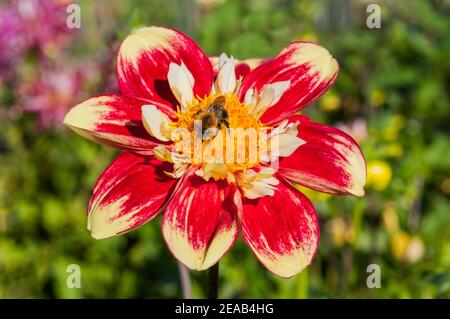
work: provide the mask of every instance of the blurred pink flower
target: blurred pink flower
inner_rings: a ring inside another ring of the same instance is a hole
[[[71,36],[75,34],[76,29],[69,29],[66,24],[66,20],[67,16],[66,9],[70,1],[66,0],[16,0],[11,3],[16,7],[26,31],[26,35],[31,46],[42,51],[44,53],[49,53],[48,50],[65,48]]]
[[[365,119],[361,118],[358,118],[349,123],[345,123],[339,122],[335,125],[335,127],[345,132],[354,138],[357,142],[361,142],[365,140],[367,136],[367,124]]]
[[[67,53],[70,41],[76,33],[76,29],[69,29],[66,24],[67,15],[66,8],[73,1],[65,0],[12,0],[4,4],[0,4],[0,57],[0,83],[5,83],[12,91],[15,97],[15,101],[10,109],[14,109],[15,116],[24,112],[36,113],[41,128],[59,127],[62,123],[63,118],[70,107],[85,96],[93,86],[100,86],[110,93],[118,92],[117,80],[113,71],[113,64],[116,48],[120,43],[112,43],[113,50],[107,46],[96,61],[73,61]]]
[[[38,78],[33,82],[22,86],[20,94],[21,98],[21,104],[24,110],[29,112],[38,113],[39,117],[39,123],[42,127],[47,128],[53,126],[58,126],[61,124],[65,114],[74,102],[80,99],[80,93],[81,84],[85,77],[82,71],[76,69],[52,70],[42,69]]]
[[[0,75],[8,79],[11,75],[11,69],[10,69],[23,53],[28,45],[27,39],[25,36],[25,29],[17,12],[16,8],[11,5],[0,6],[0,30],[3,30],[0,33]]]
[[[31,51],[33,51],[45,57],[52,57],[58,54],[62,49],[66,47],[73,34],[75,34],[76,30],[67,28],[66,23],[67,14],[66,8],[70,1],[66,0],[13,0],[6,4],[0,5],[0,43],[0,75],[7,78],[11,76],[16,62],[22,60],[24,55]]]

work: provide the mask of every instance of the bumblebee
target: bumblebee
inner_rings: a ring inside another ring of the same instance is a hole
[[[204,141],[215,137],[223,124],[227,127],[229,126],[228,117],[228,112],[224,107],[226,100],[224,96],[219,96],[214,99],[214,101],[203,110],[198,111],[195,116],[196,120],[202,120],[202,134]],[[209,131],[205,133],[206,129]]]

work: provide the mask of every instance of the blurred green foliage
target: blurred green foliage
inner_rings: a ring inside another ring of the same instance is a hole
[[[226,52],[240,59],[252,57],[272,57],[292,40],[312,40],[329,49],[340,63],[340,74],[334,88],[304,112],[316,121],[333,125],[339,122],[348,124],[358,117],[365,123],[360,142],[368,164],[368,184],[364,198],[332,197],[304,190],[313,200],[320,218],[321,238],[319,250],[310,268],[290,280],[279,279],[265,269],[241,241],[221,261],[219,297],[303,298],[344,297],[409,298],[450,297],[450,143],[448,127],[449,120],[450,46],[450,4],[448,0],[376,1],[382,8],[381,29],[369,29],[366,25],[366,1],[234,0],[226,1],[136,0],[127,2],[117,1],[81,2],[83,28],[69,50],[75,55],[93,56],[100,46],[108,49],[107,35],[122,39],[134,28],[152,24],[175,26],[193,36],[210,56]],[[87,141],[65,129],[38,130],[33,115],[6,116],[14,102],[9,84],[1,89],[0,172],[0,297],[55,297],[59,298],[104,297],[181,297],[176,262],[163,243],[158,218],[135,231],[113,239],[94,241],[86,229],[86,206],[91,189],[97,177],[118,152]],[[370,289],[366,287],[367,266],[373,262],[381,266],[381,289]],[[68,289],[66,266],[77,263],[81,268],[81,289]],[[191,272],[194,297],[206,297],[206,272]],[[99,94],[104,88],[92,87],[87,95]]]

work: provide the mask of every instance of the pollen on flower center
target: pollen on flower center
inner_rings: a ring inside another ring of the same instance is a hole
[[[176,134],[175,140],[180,146],[178,151],[184,159],[192,165],[214,171],[212,177],[216,179],[225,178],[227,174],[257,166],[260,161],[260,150],[267,146],[267,136],[260,133],[266,129],[255,116],[250,115],[250,111],[255,105],[245,105],[238,98],[235,93],[222,94],[212,93],[204,98],[194,98],[184,111],[178,110],[175,115],[176,119],[171,125],[172,134],[181,130],[186,134]]]

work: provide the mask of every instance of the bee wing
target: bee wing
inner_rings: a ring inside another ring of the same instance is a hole
[[[216,105],[224,106],[224,105],[226,101],[225,97],[222,95],[217,97],[216,97],[214,101],[213,100],[213,104],[218,104]]]

